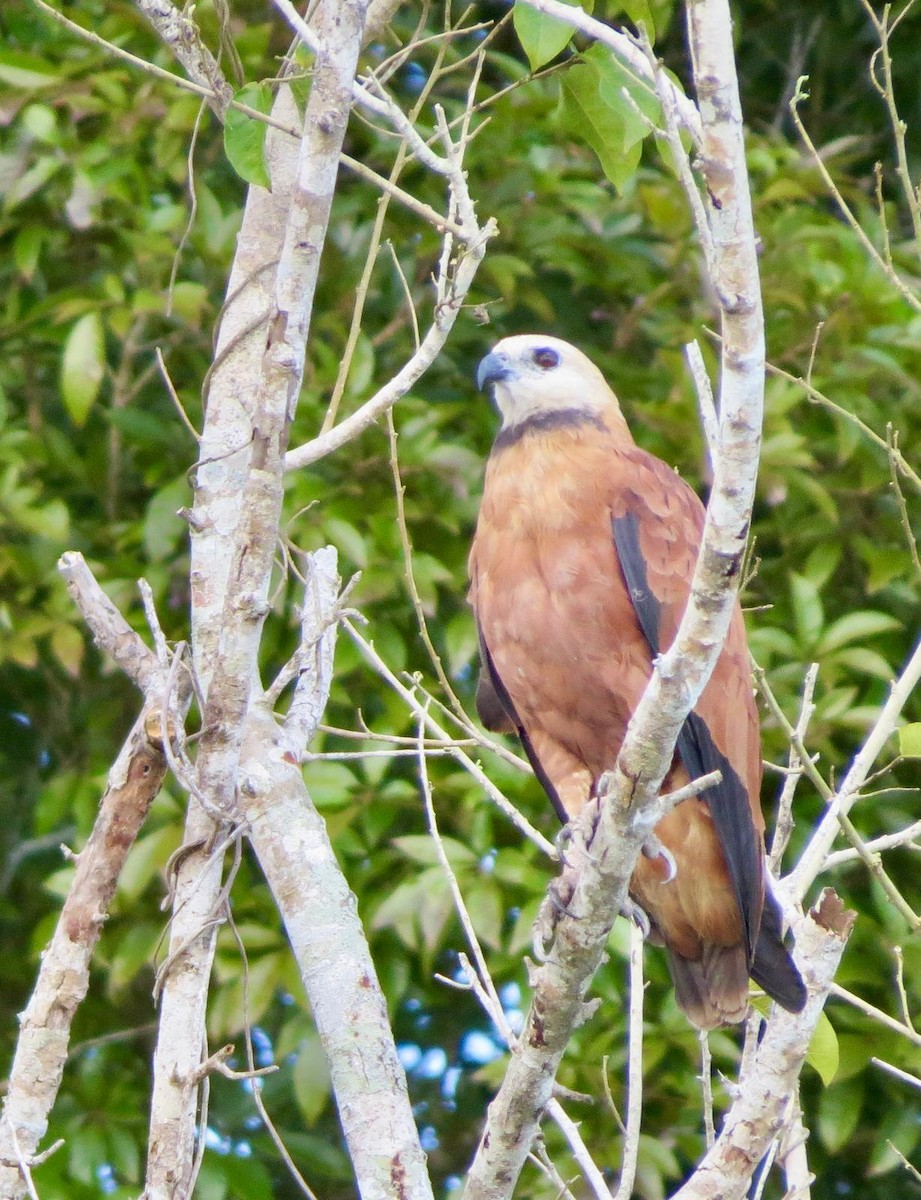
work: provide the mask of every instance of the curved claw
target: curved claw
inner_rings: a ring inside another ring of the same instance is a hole
[[[642,851],[645,856],[652,860],[660,858],[665,862],[667,874],[663,882],[671,882],[677,876],[677,865],[673,854],[663,844],[655,834],[651,833],[643,843]]]
[[[651,924],[648,916],[645,911],[634,901],[629,897],[627,897],[621,909],[621,915],[634,922],[641,931],[644,941],[649,939],[651,931]]]
[[[559,831],[554,840],[554,845],[558,855],[561,866],[566,867],[570,865],[565,852],[566,848],[572,840],[573,836],[572,822],[567,822]]]

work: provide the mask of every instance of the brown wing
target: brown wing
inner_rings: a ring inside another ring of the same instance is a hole
[[[746,639],[740,610],[736,605],[727,639],[711,680],[678,736],[677,751],[691,779],[718,769],[723,780],[703,796],[713,818],[745,930],[745,942],[749,958],[755,951],[763,903],[763,819],[760,808],[761,757],[758,719],[751,688]],[[612,529],[622,572],[639,621],[653,656],[671,645],[685,608],[702,532],[704,512],[696,495],[660,461],[637,449],[632,456],[634,482],[612,498]]]

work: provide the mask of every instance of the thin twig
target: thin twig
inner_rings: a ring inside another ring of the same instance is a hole
[[[774,834],[769,859],[771,870],[775,875],[779,874],[783,857],[794,827],[792,808],[796,787],[804,771],[803,761],[795,744],[791,743],[789,751],[787,772],[778,802]],[[813,699],[819,668],[819,664],[815,663],[810,666],[805,675],[799,716],[794,731],[798,744],[803,745],[810,720],[815,710]]]
[[[697,339],[685,345],[685,353],[694,384],[711,467],[714,466],[719,447],[719,419],[715,404],[712,386]]]
[[[887,1062],[876,1057],[871,1057],[870,1062],[895,1078],[921,1091],[921,1078],[904,1071],[894,1065]]]
[[[510,1048],[514,1049],[517,1041],[507,1022],[477,935],[446,852],[438,829],[422,736],[424,717],[420,715],[418,722],[420,744],[418,750],[418,771],[428,827],[435,848],[436,856],[446,877],[455,907],[476,965],[478,980],[490,999],[490,1010],[499,1032]]]
[[[643,1082],[642,1050],[643,1044],[643,1003],[645,986],[643,978],[643,935],[638,925],[630,921],[629,978],[630,996],[628,1026],[628,1064],[626,1121],[620,1178],[614,1200],[627,1200],[632,1195],[638,1161],[642,1114]]]
[[[698,1030],[698,1036],[701,1058],[701,1071],[700,1076],[702,1095],[702,1106],[706,1145],[708,1150],[712,1148],[715,1140],[712,1076],[712,1058],[710,1048],[708,1030]]]
[[[571,1119],[562,1107],[558,1099],[554,1097],[549,1101],[545,1111],[557,1125],[565,1137],[571,1152],[582,1173],[583,1177],[597,1200],[611,1200],[611,1193],[602,1173],[593,1159],[580,1133],[578,1124]]]
[[[909,1026],[897,1020],[858,996],[837,984],[833,983],[830,988],[830,996],[842,1000],[851,1005],[887,1028],[901,1035],[921,1048],[921,1034]]]

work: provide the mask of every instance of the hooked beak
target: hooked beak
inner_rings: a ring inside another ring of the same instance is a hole
[[[482,359],[477,368],[476,379],[478,390],[484,390],[487,384],[497,382],[507,378],[513,373],[504,355],[490,353]]]

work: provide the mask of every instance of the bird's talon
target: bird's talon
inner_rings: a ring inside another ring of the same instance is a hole
[[[558,832],[554,841],[554,845],[558,855],[560,863],[563,867],[569,867],[570,863],[566,856],[566,847],[570,845],[573,839],[573,829],[571,821],[566,823]]]
[[[649,939],[651,931],[651,924],[648,915],[638,904],[628,897],[625,901],[621,909],[621,915],[634,922],[640,930],[644,941]]]
[[[674,857],[670,850],[665,846],[653,832],[645,839],[642,848],[643,855],[651,860],[662,859],[666,867],[666,875],[663,882],[671,882],[677,876],[677,865]]]

